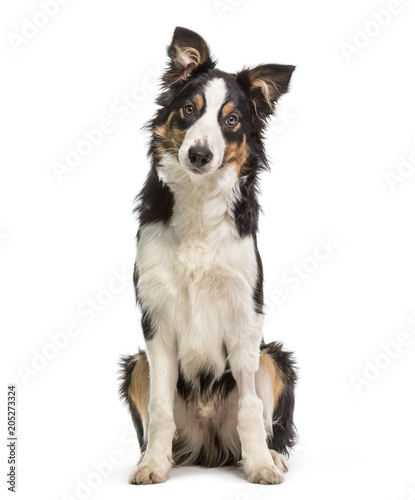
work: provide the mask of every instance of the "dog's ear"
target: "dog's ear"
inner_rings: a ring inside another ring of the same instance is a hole
[[[290,65],[267,64],[261,65],[251,69],[245,69],[237,75],[237,79],[247,92],[253,104],[256,113],[260,120],[264,122],[274,112],[276,103],[281,95],[288,91],[290,80],[295,67]]]
[[[215,64],[211,57],[209,47],[203,38],[195,32],[182,27],[176,27],[171,44],[168,49],[169,65],[163,79],[165,86],[168,87],[177,82],[183,82],[189,79],[195,71],[213,68]]]

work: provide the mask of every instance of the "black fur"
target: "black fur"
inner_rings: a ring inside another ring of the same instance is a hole
[[[229,365],[226,366],[226,370],[220,378],[214,381],[211,372],[201,372],[195,379],[190,382],[184,378],[179,366],[179,374],[177,384],[177,389],[178,393],[186,403],[196,402],[199,398],[203,401],[207,401],[211,399],[215,396],[225,399],[234,388],[237,383],[229,369]]]
[[[145,340],[151,340],[154,336],[154,330],[152,324],[150,313],[142,307],[142,304],[140,300],[139,293],[138,283],[139,275],[139,270],[135,262],[134,267],[133,280],[135,292],[136,300],[137,304],[140,306],[142,314],[141,318],[141,322],[143,334]],[[140,238],[140,229],[137,233],[137,244]]]
[[[254,292],[254,303],[255,309],[258,314],[263,314],[264,297],[263,290],[263,266],[261,257],[258,249],[257,242],[257,238],[255,234],[254,239],[255,251],[257,266],[257,279],[256,286]]]
[[[157,174],[156,167],[154,161],[152,166],[142,189],[136,199],[137,205],[134,211],[138,213],[140,225],[143,225],[148,223],[161,222],[168,223],[169,220],[173,212],[173,195],[169,187],[162,183]]]
[[[209,447],[209,453],[206,446],[202,448],[194,464],[194,465],[204,467],[232,466],[236,465],[241,460],[241,456],[236,457],[223,447],[216,432],[213,427],[206,429],[206,434],[210,434],[210,439],[213,441]],[[215,450],[212,454],[212,446]]]
[[[282,343],[276,342],[261,345],[261,350],[266,350],[272,357],[275,363],[284,383],[284,389],[279,399],[273,415],[273,435],[269,437],[269,447],[274,450],[285,455],[289,456],[289,449],[293,447],[297,441],[297,435],[296,428],[293,421],[294,405],[295,401],[294,392],[297,379],[296,366],[292,353],[282,350]]]
[[[215,428],[211,423],[207,423],[204,435],[204,444],[196,458],[192,458],[190,463],[194,466],[206,467],[208,468],[212,467],[235,466],[239,463],[242,458],[241,454],[236,456],[223,446]],[[179,436],[178,438],[173,444],[173,460],[176,465],[189,464],[188,462],[192,452],[184,453],[180,450],[184,443]]]
[[[138,284],[139,273],[136,263],[135,265],[134,263],[133,281],[135,293],[136,301],[137,304],[139,304]],[[138,236],[137,237],[138,239]]]
[[[141,322],[144,339],[147,341],[152,339],[154,336],[154,330],[152,324],[150,315],[148,311],[146,310],[142,310],[142,315]]]
[[[120,361],[121,371],[121,384],[119,390],[120,397],[128,406],[136,432],[142,454],[146,448],[146,443],[144,440],[144,435],[142,421],[134,403],[131,399],[128,392],[131,382],[132,374],[137,360],[136,356],[123,356]],[[145,353],[140,350],[138,355],[145,355]]]

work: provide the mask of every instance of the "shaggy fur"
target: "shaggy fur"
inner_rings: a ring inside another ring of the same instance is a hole
[[[172,465],[199,465],[207,467],[242,464],[249,481],[265,484],[280,484],[287,469],[283,457],[295,443],[295,428],[293,424],[295,369],[291,354],[284,351],[279,343],[264,344],[262,337],[263,271],[256,236],[258,228],[258,174],[268,167],[263,142],[263,132],[280,96],[287,91],[294,66],[268,64],[230,74],[216,69],[207,44],[197,33],[178,27],[168,50],[169,64],[164,76],[158,111],[148,126],[152,138],[149,151],[150,171],[137,200],[139,223],[134,279],[137,300],[142,312],[142,328],[147,350],[123,359],[121,394],[129,407],[142,451],[139,463],[129,481],[137,485],[164,482]]]

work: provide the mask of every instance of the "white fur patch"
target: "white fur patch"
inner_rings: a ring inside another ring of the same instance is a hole
[[[182,165],[186,166],[188,162],[188,154],[189,148],[199,142],[207,145],[213,154],[213,158],[208,169],[210,173],[216,171],[222,163],[226,146],[218,120],[218,115],[221,108],[225,101],[227,92],[225,83],[222,78],[215,78],[208,83],[205,91],[206,111],[188,130],[179,151],[179,160]]]
[[[163,222],[142,226],[137,251],[137,264],[140,272],[139,293],[144,308],[148,310],[153,320],[156,336],[162,336],[168,345],[177,342],[179,359],[183,373],[190,380],[203,368],[211,370],[215,376],[220,376],[225,368],[225,344],[229,350],[239,343],[244,342],[244,350],[240,357],[240,362],[249,364],[254,372],[257,368],[258,348],[261,335],[262,317],[255,312],[253,294],[257,277],[254,243],[252,237],[240,238],[229,212],[229,193],[231,186],[223,180],[224,187],[213,189],[209,181],[202,186],[206,189],[198,189],[189,183],[182,185],[179,191],[176,185],[174,213],[168,227]],[[221,174],[226,178],[232,171],[228,171]]]
[[[137,264],[140,276],[138,285],[140,297],[144,308],[149,310],[157,335],[163,336],[168,343],[177,342],[179,358],[184,375],[191,380],[203,367],[209,369],[217,376],[221,375],[225,367],[225,345],[228,353],[242,345],[242,351],[237,353],[235,360],[238,369],[248,365],[253,372],[258,368],[259,344],[262,333],[262,316],[255,312],[253,296],[257,278],[257,266],[253,237],[240,238],[233,217],[233,205],[238,195],[238,181],[235,168],[224,168],[209,176],[191,176],[172,159],[167,159],[159,170],[160,178],[168,184],[174,195],[174,212],[167,226],[163,222],[146,225],[141,228],[137,251]]]

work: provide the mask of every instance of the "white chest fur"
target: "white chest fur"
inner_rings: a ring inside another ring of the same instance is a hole
[[[257,276],[257,268],[254,244],[252,237],[239,238],[230,210],[235,194],[230,198],[230,192],[235,193],[232,169],[224,169],[219,180],[205,182],[202,189],[199,185],[190,186],[180,179],[176,190],[173,182],[175,200],[174,213],[168,225],[161,222],[146,225],[141,228],[137,251],[137,264],[139,271],[139,293],[142,305],[150,314],[155,334],[161,336],[169,344],[176,343],[181,369],[186,378],[191,379],[202,369],[210,370],[216,376],[220,376],[225,368],[225,348],[230,340],[235,341],[241,334],[241,324],[248,323],[258,324],[260,320],[254,309],[253,297]],[[260,328],[255,328],[260,336]]]

